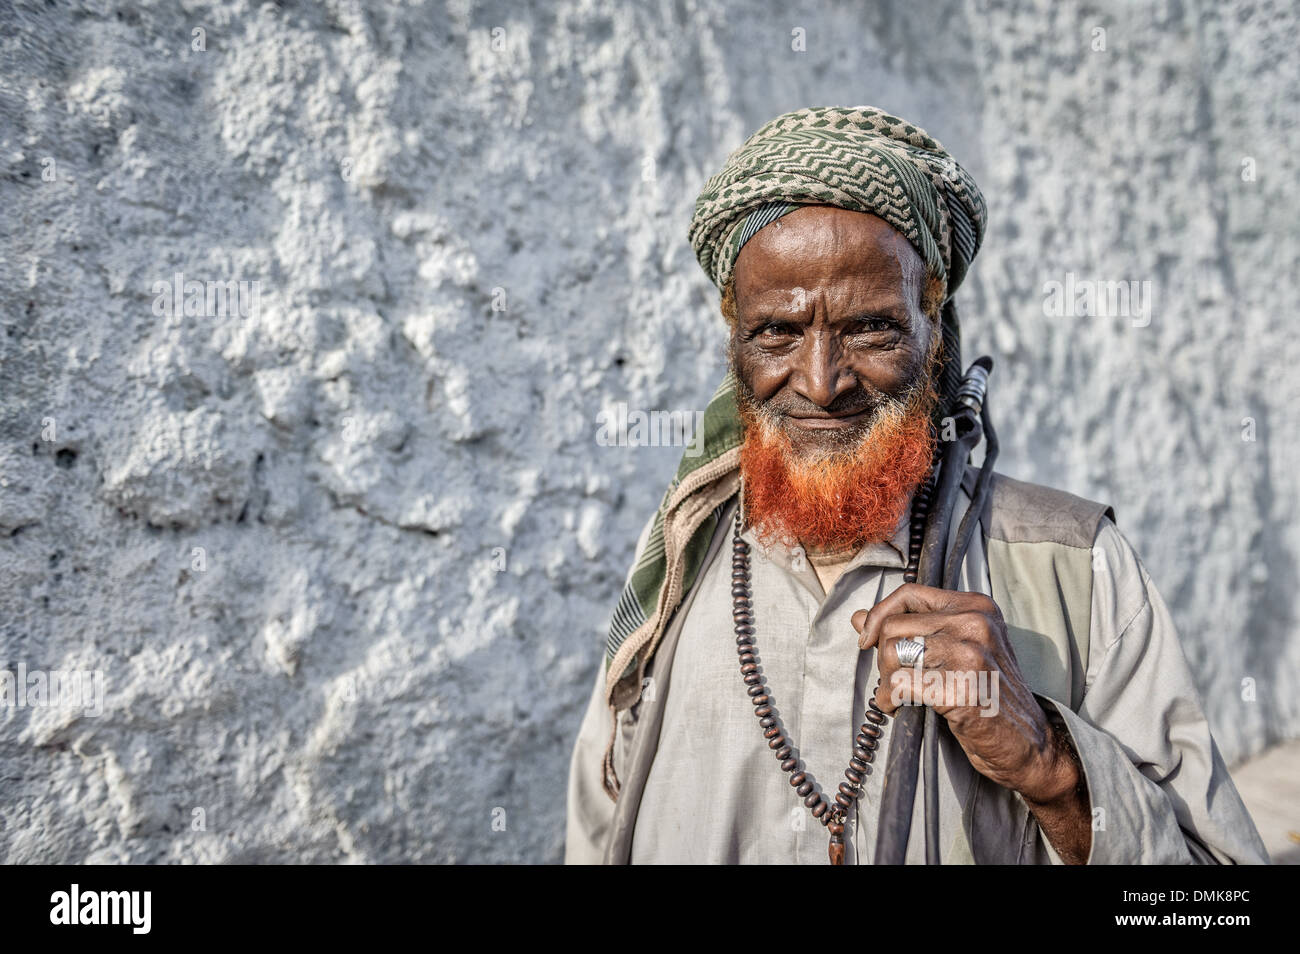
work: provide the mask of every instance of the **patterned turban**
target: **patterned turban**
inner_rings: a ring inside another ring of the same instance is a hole
[[[949,299],[960,284],[982,241],[987,219],[985,200],[971,176],[925,130],[871,106],[851,108],[827,107],[802,109],[770,120],[731,155],[723,169],[708,182],[697,201],[688,236],[701,265],[720,290],[725,288],[742,245],[758,230],[781,215],[807,204],[829,205],[878,215],[904,236],[924,260],[928,274],[941,278]]]
[[[905,237],[924,260],[927,276],[936,276],[944,285],[942,325],[946,359],[939,384],[941,395],[952,396],[960,379],[960,333],[953,297],[982,242],[987,222],[986,202],[973,178],[924,130],[873,106],[807,108],[784,114],[764,125],[729,157],[723,169],[709,180],[697,201],[688,236],[700,264],[719,289],[725,290],[742,246],[765,225],[803,205],[829,205],[879,216]]]

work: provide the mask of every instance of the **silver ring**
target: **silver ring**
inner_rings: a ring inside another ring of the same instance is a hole
[[[922,665],[925,651],[924,637],[919,637],[915,639],[909,638],[898,640],[895,645],[900,665],[904,667],[909,668]]]

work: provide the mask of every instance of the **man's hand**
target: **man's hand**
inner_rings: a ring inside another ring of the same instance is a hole
[[[860,610],[851,617],[862,649],[876,648],[881,683],[875,698],[882,710],[891,715],[904,703],[928,703],[943,717],[976,771],[1000,785],[1020,793],[1058,854],[1065,862],[1086,862],[1091,846],[1090,812],[1077,762],[1071,757],[1067,739],[1056,731],[1021,675],[999,607],[984,594],[950,591],[906,583],[869,610]],[[901,667],[895,643],[902,638],[922,638],[926,648],[921,669]],[[964,689],[996,685],[996,708],[982,706],[978,693],[958,691],[962,680]],[[941,698],[935,687],[939,678],[944,679]]]

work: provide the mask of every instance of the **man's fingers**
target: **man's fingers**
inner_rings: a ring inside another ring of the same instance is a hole
[[[903,666],[899,658],[897,643],[904,638],[916,639],[919,635],[925,648],[921,668],[926,670],[948,668],[954,660],[962,658],[962,647],[959,641],[943,634],[936,634],[932,632],[925,633],[888,636],[881,641],[877,653],[877,666],[882,678],[887,681],[894,671],[902,669],[915,669],[915,666]]]
[[[981,683],[941,678],[940,670],[904,668],[893,671],[887,679],[883,679],[875,695],[876,702],[887,715],[893,715],[896,709],[904,705],[926,705],[932,707],[937,714],[949,720],[966,712],[981,709],[981,715],[994,716],[998,715],[998,696],[996,691],[981,687]],[[991,679],[985,681],[984,686],[992,684]],[[984,720],[977,717],[976,724]]]
[[[880,640],[879,630],[885,619],[898,614],[942,612],[950,609],[963,594],[938,588],[922,586],[914,583],[905,583],[869,610],[860,610],[854,613],[852,619],[861,636],[859,644],[862,649],[870,648]],[[859,626],[859,614],[864,614]]]
[[[883,619],[876,629],[878,642],[882,644],[892,638],[926,636],[942,632],[952,619],[951,615],[936,613],[898,613]],[[868,636],[862,635],[859,639],[859,648],[864,650],[871,647],[867,644]]]
[[[924,697],[924,689],[923,674],[914,669],[896,669],[888,678],[883,678],[875,693],[875,701],[885,714],[893,716],[897,709],[904,705],[922,704]]]
[[[857,633],[861,634],[868,615],[868,610],[864,609],[860,609],[853,614],[851,618],[851,624]],[[867,648],[862,646],[860,640],[860,648]]]

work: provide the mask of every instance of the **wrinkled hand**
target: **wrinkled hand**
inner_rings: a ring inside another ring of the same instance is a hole
[[[1054,803],[1071,794],[1078,782],[1077,767],[1064,750],[1044,711],[1025,682],[1008,639],[1002,613],[992,599],[982,594],[944,590],[912,583],[900,587],[869,610],[859,610],[851,618],[862,650],[876,647],[881,681],[874,698],[883,711],[891,715],[904,703],[930,704],[946,722],[975,769],[996,783],[1020,793],[1030,803]],[[924,637],[925,652],[921,669],[900,666],[895,643],[906,638]],[[940,677],[930,673],[945,673],[941,701],[935,685]],[[946,673],[965,677],[964,691],[958,693],[957,681]],[[980,696],[987,686],[986,701],[996,702],[982,707]]]

